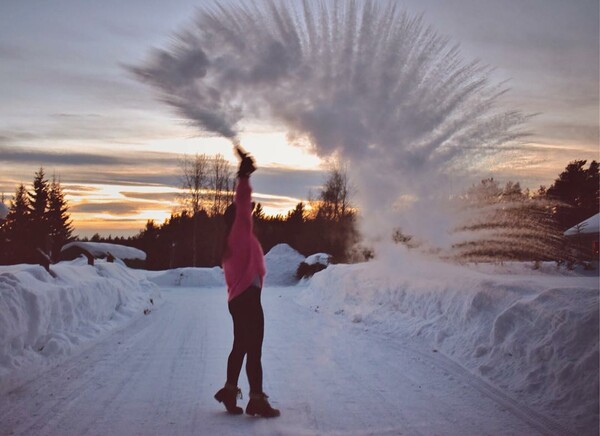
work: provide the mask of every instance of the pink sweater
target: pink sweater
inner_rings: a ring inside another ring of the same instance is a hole
[[[223,262],[226,283],[228,288],[228,302],[243,293],[253,282],[258,276],[261,288],[266,271],[263,251],[253,232],[251,197],[252,191],[248,177],[239,177],[235,194],[236,216],[227,241],[228,253]]]

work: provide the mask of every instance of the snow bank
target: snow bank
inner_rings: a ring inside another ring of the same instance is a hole
[[[146,253],[143,251],[136,248],[112,243],[88,242],[75,241],[64,245],[61,249],[62,253],[74,247],[80,248],[86,250],[95,257],[107,257],[108,253],[112,254],[114,257],[125,260],[146,260]]]
[[[205,287],[226,286],[223,271],[220,267],[206,268],[194,268],[190,267],[163,271],[146,271],[145,274],[149,280],[160,286]],[[267,272],[265,279],[265,286],[282,286],[293,285],[297,283],[295,276],[296,270],[298,266],[304,259],[302,255],[286,244],[279,244],[271,249],[265,257]]]
[[[599,320],[598,277],[582,277],[569,272],[563,277],[554,267],[549,275],[523,267],[501,267],[499,271],[479,271],[475,269],[418,258],[394,247],[379,260],[357,265],[333,265],[313,277],[306,288],[301,291],[299,301],[307,305],[318,306],[320,311],[346,317],[352,321],[390,333],[425,337],[435,350],[440,350],[524,403],[556,419],[580,434],[596,434],[598,427],[599,356],[598,352]]]
[[[297,283],[296,272],[299,265],[305,259],[302,255],[287,244],[278,244],[271,249],[265,256],[265,260],[267,272],[265,279],[265,286],[289,286]]]
[[[162,271],[144,271],[144,273],[149,280],[158,285],[171,287],[175,286],[188,287],[222,287],[226,286],[223,270],[219,267],[207,268],[195,267],[189,267]],[[305,259],[302,255],[286,244],[279,244],[272,248],[265,257],[267,272],[265,279],[265,286],[281,286],[294,285],[298,282],[295,276],[298,265]]]
[[[52,277],[41,266],[31,265],[0,266],[0,391],[10,388],[23,378],[29,377],[39,368],[57,361],[72,352],[75,348],[108,331],[113,329],[142,314],[145,309],[151,307],[150,298],[154,301],[158,296],[156,286],[120,264],[98,261],[95,266],[88,266],[84,258],[69,262],[62,262],[51,267],[56,277]]]
[[[179,268],[171,270],[161,271],[147,271],[146,274],[149,280],[160,286],[202,287],[225,286],[225,281],[223,271],[220,267],[206,268],[198,268],[188,267],[186,268]]]

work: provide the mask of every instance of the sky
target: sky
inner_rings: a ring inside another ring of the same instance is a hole
[[[201,1],[176,0],[168,2],[134,0],[93,2],[69,0],[3,0],[0,4],[0,191],[8,203],[18,183],[30,184],[39,167],[59,178],[67,195],[77,234],[131,235],[137,233],[149,218],[161,222],[177,207],[176,195],[179,190],[179,162],[186,153],[222,154],[233,163],[235,158],[229,141],[197,130],[179,117],[146,86],[135,79],[125,66],[143,63],[153,47],[167,47],[175,32],[191,21]],[[505,160],[495,163],[486,176],[515,181],[533,189],[551,183],[570,160],[599,158],[599,1],[517,0],[408,0],[397,2],[412,14],[423,13],[425,22],[460,46],[464,59],[478,59],[494,68],[493,79],[506,82],[511,91],[503,97],[502,104],[535,115],[526,125],[531,134],[521,149]],[[254,154],[260,169],[253,178],[255,197],[269,213],[283,213],[318,190],[325,177],[326,164],[308,150],[288,143],[283,128],[255,124],[243,126],[242,145]]]

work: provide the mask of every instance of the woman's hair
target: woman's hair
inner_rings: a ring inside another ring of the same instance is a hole
[[[235,203],[231,203],[227,208],[223,216],[225,224],[225,230],[222,243],[222,261],[229,256],[228,242],[228,238],[234,223],[236,215],[236,207]]]

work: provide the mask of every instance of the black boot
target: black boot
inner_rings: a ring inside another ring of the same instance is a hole
[[[238,395],[242,398],[241,395],[241,390],[235,386],[230,385],[226,383],[225,387],[220,390],[215,394],[214,398],[219,402],[223,403],[229,413],[234,414],[243,414],[243,409],[237,406],[236,403]]]
[[[257,394],[251,393],[249,402],[246,408],[246,414],[251,415],[259,415],[266,418],[276,417],[280,416],[280,410],[272,408],[267,399],[269,397],[263,393]]]

